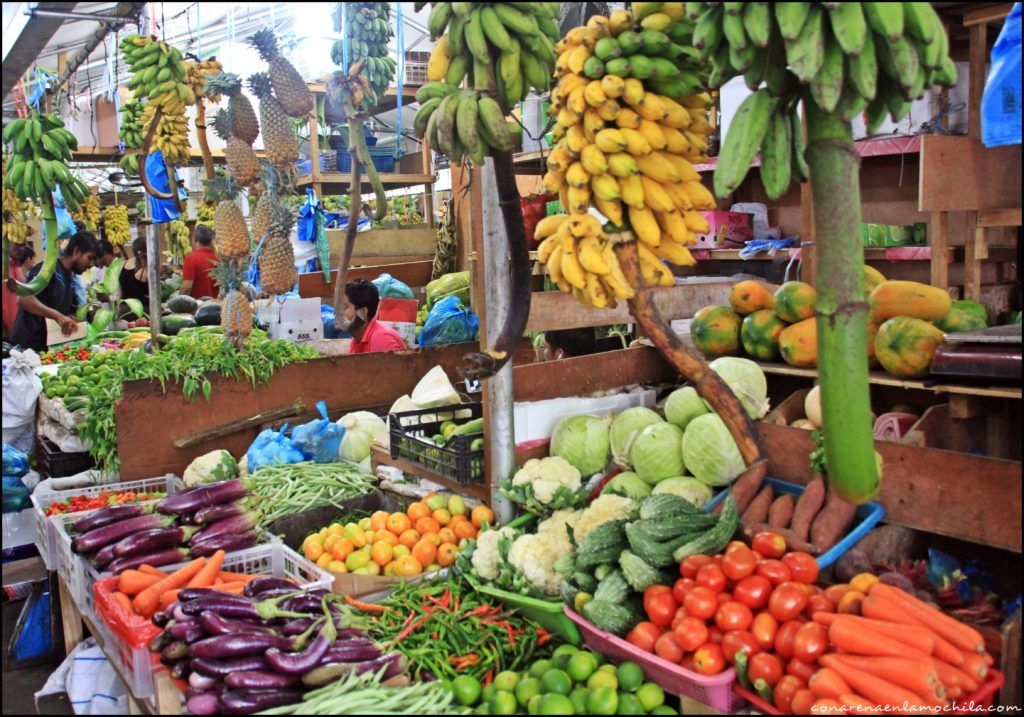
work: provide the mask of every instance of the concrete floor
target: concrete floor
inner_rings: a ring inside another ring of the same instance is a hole
[[[70,715],[74,714],[67,696],[63,693],[42,698],[37,706],[33,694],[41,688],[60,662],[52,665],[48,664],[2,673],[2,715],[10,715],[21,714]],[[3,603],[2,622],[2,644],[5,654],[12,639],[15,627],[22,608],[25,604],[23,600]]]

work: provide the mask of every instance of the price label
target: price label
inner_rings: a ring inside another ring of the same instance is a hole
[[[482,383],[480,379],[466,379],[465,381],[466,393],[480,393],[482,390]]]

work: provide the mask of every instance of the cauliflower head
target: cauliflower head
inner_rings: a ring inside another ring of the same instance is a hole
[[[569,539],[567,527],[570,527],[574,529],[583,511],[579,510],[574,510],[565,509],[556,511],[548,518],[539,524],[537,530],[537,534],[552,534],[569,543]]]
[[[542,459],[531,459],[514,475],[510,483],[506,484],[505,492],[513,501],[534,513],[543,513],[551,509],[557,510],[579,504],[581,500],[582,477],[579,471],[561,457],[550,457]]]
[[[602,494],[596,499],[584,510],[573,528],[575,541],[578,544],[594,529],[606,522],[619,519],[628,519],[631,515],[634,501],[630,498],[611,494]]]
[[[558,595],[561,583],[561,575],[554,570],[554,563],[572,548],[567,536],[561,537],[556,530],[542,533],[522,535],[514,542],[509,550],[508,560],[533,586],[549,595]],[[564,522],[561,527],[564,533]]]
[[[488,530],[480,533],[476,540],[476,545],[471,560],[474,572],[480,577],[489,580],[497,580],[499,573],[499,566],[500,556],[499,543],[504,538],[513,538],[516,534],[516,529],[507,526],[497,530]]]

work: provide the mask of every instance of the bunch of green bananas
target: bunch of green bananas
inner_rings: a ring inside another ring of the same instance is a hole
[[[197,205],[196,210],[196,225],[202,225],[213,226],[216,205],[214,202],[204,201]]]
[[[29,117],[21,118],[12,122],[4,129],[2,137],[4,144],[10,143],[12,149],[3,186],[10,188],[18,198],[40,201],[59,187],[69,209],[75,209],[86,198],[88,191],[83,183],[71,173],[66,162],[72,159],[72,151],[78,148],[77,140],[57,115],[32,113]]]
[[[104,232],[105,236],[110,243],[115,246],[119,246],[127,244],[130,238],[130,227],[127,210],[127,207],[123,205],[112,205],[103,210],[103,218]]]
[[[344,12],[344,28],[348,37],[349,59],[350,66],[363,61],[360,72],[367,76],[369,87],[355,92],[354,101],[356,108],[366,111],[375,107],[394,78],[397,61],[389,55],[388,44],[394,33],[390,18],[391,4],[387,2],[356,2],[352,3],[337,3],[333,15],[336,32],[342,32],[342,13]],[[338,39],[331,48],[332,61],[339,66],[344,64],[344,42]]]
[[[189,232],[187,224],[179,219],[171,221],[168,225],[167,232],[167,242],[168,250],[164,253],[168,259],[180,264],[191,250],[191,245],[189,239]]]
[[[718,86],[741,74],[754,93],[741,104],[725,142],[715,172],[715,192],[723,197],[738,188],[758,151],[762,159],[761,175],[768,196],[774,199],[786,191],[793,177],[806,178],[802,133],[795,111],[798,101],[813,102],[823,113],[836,115],[846,123],[865,111],[868,133],[874,133],[887,115],[899,122],[929,86],[954,86],[957,70],[948,55],[948,36],[935,10],[926,2],[855,2],[717,3],[687,2],[686,16],[696,22],[692,43],[713,66],[712,84]]]
[[[136,100],[130,100],[122,106],[121,111],[122,116],[119,137],[127,149],[140,149],[143,145],[145,137],[143,119],[143,104]],[[138,154],[126,154],[121,158],[119,165],[126,173],[138,175],[140,166],[140,158]]]

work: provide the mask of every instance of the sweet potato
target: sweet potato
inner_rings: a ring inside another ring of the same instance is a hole
[[[776,498],[770,507],[768,515],[768,524],[774,528],[789,528],[794,510],[795,499],[792,495],[786,494]]]
[[[854,520],[857,507],[845,501],[833,492],[829,491],[826,498],[825,505],[812,522],[810,530],[810,542],[821,552],[826,551],[835,545],[845,534]]]
[[[742,474],[737,479],[733,484],[731,488],[731,493],[736,504],[738,512],[742,515],[757,494],[763,480],[764,474],[764,470],[756,470],[755,466],[751,466]],[[720,512],[721,504],[716,507],[715,513]]]
[[[757,494],[755,498],[751,501],[746,510],[741,513],[741,521],[745,522],[762,523],[766,521],[773,498],[773,492],[770,485],[765,485]]]
[[[824,504],[826,491],[824,480],[820,474],[816,474],[807,484],[795,505],[790,525],[791,530],[804,541],[808,540],[810,528],[814,519]]]
[[[772,532],[781,536],[785,540],[788,551],[800,551],[807,552],[813,555],[818,554],[817,547],[800,539],[790,529],[782,528],[775,528],[764,522],[744,522],[742,528],[743,537],[749,542],[756,535],[761,532]]]

